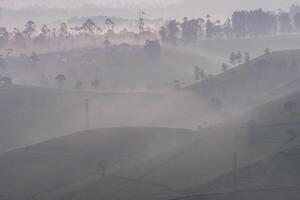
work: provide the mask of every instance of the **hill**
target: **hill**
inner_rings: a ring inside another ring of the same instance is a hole
[[[74,190],[96,180],[108,181],[107,187],[111,187],[108,191],[127,184],[127,180],[113,176],[114,172],[118,171],[123,168],[128,168],[135,169],[137,174],[141,169],[133,167],[139,163],[145,162],[187,144],[198,136],[191,131],[182,129],[152,128],[129,128],[118,128],[102,129],[83,132],[45,142],[32,146],[16,150],[5,154],[0,157],[0,172],[1,198],[16,199],[32,198],[37,199],[57,199],[60,195]],[[151,183],[145,184],[148,186],[161,189],[161,186],[151,186]]]
[[[188,92],[184,93],[160,92],[87,92],[76,90],[50,89],[39,87],[8,85],[0,84],[0,112],[3,113],[0,117],[0,123],[1,129],[0,152],[2,152],[22,147],[87,129],[93,129],[110,127],[129,126],[143,126],[166,127],[195,129],[198,125],[207,126],[223,120],[223,111],[216,111],[207,106],[206,102],[201,100],[198,96]],[[201,114],[204,111],[206,115]]]
[[[286,188],[296,188],[299,184],[300,178],[297,172],[299,168],[300,163],[299,156],[300,147],[296,146],[285,150],[268,157],[258,162],[245,167],[240,168],[236,171],[226,174],[218,178],[203,187],[191,189],[200,193],[204,191],[206,193],[230,193],[234,191],[251,191],[267,189],[271,189],[278,190]]]
[[[300,91],[295,87],[287,90],[281,88],[291,83],[299,78],[299,67],[300,59],[299,61],[300,50],[289,50],[287,51],[276,51],[256,58],[246,63],[242,64],[223,73],[187,87],[186,89],[191,90],[199,94],[203,97],[211,99],[218,99],[226,104],[229,103],[242,106],[247,105],[258,105],[283,96]]]
[[[190,193],[190,188],[204,186],[222,175],[230,173],[234,168],[233,152],[237,152],[238,158],[238,166],[242,168],[248,166],[285,148],[291,148],[296,146],[299,138],[292,134],[300,130],[299,123],[290,124],[294,122],[289,115],[300,116],[298,107],[291,113],[282,114],[282,103],[290,97],[286,97],[265,105],[258,109],[229,122],[225,125],[202,129],[196,132],[188,130],[155,128],[122,128],[102,129],[78,133],[38,144],[25,148],[6,153],[0,159],[1,171],[0,176],[3,197],[17,200],[25,197],[39,199],[58,199],[62,200],[71,199],[81,200],[106,199],[168,199],[183,196]],[[257,119],[257,125],[253,133],[247,126],[249,119]],[[269,118],[278,115],[277,125],[267,124]],[[263,115],[264,121],[259,121]],[[299,93],[294,95],[299,97]],[[293,127],[293,132],[289,131]]]
[[[123,169],[118,172],[118,177],[129,183],[119,187],[107,194],[105,191],[100,189],[107,185],[100,180],[96,181],[66,195],[61,199],[85,199],[88,195],[90,199],[95,199],[100,196],[106,199],[117,199],[122,197],[124,199],[130,199],[134,198],[139,199],[165,199],[187,195],[194,192],[197,193],[197,189],[193,191],[189,188],[196,188],[195,186],[204,186],[212,181],[225,174],[232,172],[234,168],[234,152],[236,152],[238,161],[238,167],[242,168],[248,166],[276,153],[281,151],[286,148],[292,148],[297,146],[299,140],[298,133],[300,128],[299,123],[295,122],[290,116],[299,116],[299,109],[294,110],[291,114],[281,112],[284,110],[284,102],[292,97],[286,97],[262,106],[255,111],[239,117],[234,125],[230,123],[225,126],[218,126],[205,129],[199,131],[200,137],[191,143],[175,151],[168,155],[163,155],[163,159],[154,159],[150,162],[139,164],[137,168],[142,170],[139,176],[136,170],[132,169]],[[144,183],[155,183],[155,185],[165,186],[168,190],[167,192],[156,191],[145,186]],[[257,120],[257,125],[254,132],[249,131],[248,122],[249,118]],[[268,119],[278,116],[275,124],[268,124]],[[157,163],[154,169],[150,167],[152,163]],[[292,96],[299,97],[299,93]],[[206,192],[204,189],[200,192]],[[267,112],[273,110],[273,112]],[[265,116],[262,118],[258,117]]]

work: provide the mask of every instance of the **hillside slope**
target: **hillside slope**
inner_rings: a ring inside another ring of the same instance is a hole
[[[298,171],[300,165],[300,161],[299,157],[300,147],[297,146],[280,152],[266,158],[258,162],[245,167],[243,167],[234,172],[229,173],[222,176],[209,183],[204,186],[199,188],[194,188],[190,190],[201,194],[201,192],[208,193],[229,193],[235,191],[252,191],[262,189],[291,188],[295,188],[299,186],[300,181],[300,177]]]
[[[192,131],[181,129],[151,128],[114,128],[83,132],[56,139],[32,146],[16,150],[0,156],[0,191],[1,197],[11,199],[25,199],[29,198],[40,199],[57,199],[56,195],[63,194],[71,189],[71,191],[95,180],[101,180],[108,175],[108,179],[114,182],[122,184],[123,180],[109,175],[123,168],[131,168],[139,163],[143,162],[167,153],[181,147],[182,145],[187,144],[197,137]],[[116,189],[113,186],[111,190]],[[136,171],[140,171],[137,167]]]
[[[57,137],[88,129],[125,126],[147,126],[195,129],[198,125],[207,126],[223,120],[223,110],[218,111],[214,110],[207,106],[207,102],[190,92],[181,93],[145,92],[86,92],[74,90],[50,89],[39,87],[19,86],[11,85],[13,86],[0,85],[0,112],[3,113],[0,117],[0,123],[1,129],[0,152],[34,144],[40,142]]]
[[[236,152],[238,156],[238,166],[242,168],[250,165],[285,148],[291,148],[297,146],[299,138],[292,134],[300,130],[299,122],[291,125],[294,121],[290,116],[300,116],[298,107],[292,112],[282,113],[282,105],[289,97],[264,105],[258,110],[242,116],[237,120],[233,120],[225,125],[202,129],[197,132],[186,130],[154,128],[121,128],[103,129],[85,132],[60,138],[4,154],[0,159],[1,173],[1,192],[6,198],[19,199],[26,197],[30,198],[54,200],[59,199],[63,200],[72,199],[81,200],[108,199],[168,199],[189,194],[189,189],[205,185],[225,174],[232,172],[234,165],[233,153]],[[258,121],[254,132],[249,132],[247,125],[250,118]],[[269,124],[270,119],[278,114],[275,125]],[[292,127],[293,132],[289,132]]]
[[[248,63],[242,64],[223,73],[210,78],[209,79],[192,85],[186,88],[195,92],[206,98],[216,98],[225,103],[229,103],[242,106],[245,105],[258,105],[264,102],[299,91],[300,89],[296,88],[288,90],[280,90],[278,89],[298,79],[299,77],[299,73],[300,59],[299,61],[300,50],[288,50],[286,51],[278,51],[255,58]]]

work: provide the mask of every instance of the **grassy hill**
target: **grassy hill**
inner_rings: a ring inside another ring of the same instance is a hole
[[[258,105],[264,102],[299,91],[300,88],[295,87],[288,89],[283,89],[299,78],[299,67],[300,59],[299,61],[300,50],[288,50],[286,51],[276,51],[266,55],[260,56],[252,60],[248,63],[244,63],[221,74],[204,81],[192,85],[186,88],[208,98],[215,98],[219,99],[225,103],[229,103],[242,106],[245,105]]]
[[[20,199],[25,197],[39,199],[59,199],[63,200],[72,199],[80,200],[107,199],[166,199],[183,196],[190,193],[190,188],[199,188],[224,175],[233,171],[234,167],[233,153],[236,152],[238,156],[238,165],[241,169],[287,148],[296,148],[299,138],[292,138],[290,128],[297,132],[300,128],[299,123],[291,124],[295,120],[289,116],[300,116],[298,107],[291,112],[282,113],[282,104],[291,99],[298,103],[299,93],[262,106],[258,109],[220,126],[202,129],[196,132],[179,129],[147,128],[122,128],[102,129],[74,134],[4,154],[0,159],[1,171],[0,175],[1,185],[1,193],[5,198]],[[249,133],[247,126],[249,119],[254,119],[257,123],[254,134]],[[279,117],[275,119],[276,124],[267,124],[274,115]]]
[[[206,102],[201,100],[198,96],[190,92],[182,93],[134,92],[86,92],[74,90],[67,90],[49,89],[40,87],[20,86],[10,86],[0,85],[0,112],[3,113],[0,117],[0,123],[1,129],[0,152],[22,147],[87,129],[86,125],[87,119],[89,123],[88,129],[125,126],[143,126],[166,127],[195,129],[200,124],[207,126],[223,120],[223,111],[215,111],[208,107]],[[89,99],[88,106],[88,115],[86,112],[86,99]],[[201,114],[205,111],[205,115]]]
[[[198,136],[191,131],[182,129],[152,128],[114,128],[83,132],[60,138],[10,152],[0,157],[1,197],[11,199],[25,199],[29,198],[40,199],[57,199],[60,195],[74,190],[81,187],[86,184],[97,180],[109,181],[108,185],[113,190],[120,185],[127,184],[127,180],[115,177],[111,175],[123,168],[132,168],[139,163],[145,162],[166,153],[174,150],[190,142]],[[135,170],[137,174],[141,169],[137,168]],[[118,184],[113,188],[110,184]],[[162,188],[155,185],[154,188]],[[107,175],[109,180],[105,180]],[[151,185],[151,182],[145,186]]]
[[[299,77],[294,64],[298,62],[300,50],[275,52],[256,58],[248,63],[239,66],[204,82],[195,84],[184,91],[175,93],[145,92],[145,85],[161,89],[165,82],[168,88],[173,80],[186,75],[192,77],[194,63],[198,62],[209,66],[217,63],[215,57],[198,49],[183,50],[189,46],[164,50],[161,60],[145,60],[144,55],[130,52],[122,53],[116,51],[112,58],[103,49],[81,50],[43,54],[36,65],[31,65],[27,57],[10,58],[6,73],[17,75],[12,79],[19,83],[30,83],[31,79],[38,82],[42,73],[55,77],[56,73],[66,73],[67,79],[64,88],[72,88],[75,80],[81,78],[87,86],[91,78],[100,73],[103,78],[104,89],[111,89],[112,82],[116,82],[114,89],[132,88],[131,92],[89,92],[70,90],[62,90],[17,86],[1,86],[0,111],[7,114],[0,116],[1,135],[0,150],[4,151],[33,144],[35,145],[4,153],[0,158],[0,197],[4,199],[66,200],[121,199],[167,199],[188,194],[190,188],[199,188],[225,174],[232,172],[234,165],[233,153],[237,152],[239,168],[248,166],[283,149],[296,146],[298,138],[293,138],[300,129],[298,121],[299,117],[300,94],[296,94],[273,101],[236,118],[231,118],[232,114],[236,115],[263,102],[271,100],[286,93],[272,93]],[[184,129],[169,129],[152,127],[182,127],[193,128],[200,124],[213,127],[193,131]],[[221,49],[222,41],[213,45],[209,51],[217,48],[218,59],[225,55],[225,49]],[[211,107],[210,98],[222,99],[223,108],[216,109]],[[148,126],[153,128],[104,128],[121,126]],[[249,123],[251,119],[255,121],[254,131],[249,131]],[[67,135],[89,128],[97,130]],[[86,116],[86,99],[89,99],[89,112]],[[234,42],[238,48],[241,42],[248,44],[250,40]],[[47,86],[53,86],[55,81],[49,78]],[[27,67],[21,68],[21,63],[28,63]],[[141,90],[135,90],[139,84],[143,85]],[[292,107],[285,104],[292,101]],[[85,127],[88,118],[89,127]],[[84,70],[85,76],[80,76]],[[288,37],[282,41],[289,41]]]
[[[243,167],[234,172],[229,173],[219,177],[205,186],[198,188],[193,188],[192,191],[200,193],[203,192],[207,193],[211,192],[220,193],[228,193],[239,190],[241,191],[245,190],[252,191],[261,189],[292,188],[296,188],[299,184],[300,179],[298,171],[300,163],[299,156],[300,147],[297,146],[280,152],[266,158],[258,162],[245,167]]]

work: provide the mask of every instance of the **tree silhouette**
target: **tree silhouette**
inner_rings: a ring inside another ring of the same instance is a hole
[[[235,65],[236,63],[236,54],[233,52],[232,52],[229,57],[229,60],[230,64]]]
[[[99,90],[100,86],[100,80],[97,78],[95,78],[92,82],[91,84],[95,90]]]
[[[6,28],[4,27],[0,27],[0,47],[4,47],[8,44],[9,40],[10,37],[8,32]]]
[[[194,72],[195,80],[198,81],[200,80],[200,75],[201,71],[199,67],[196,65],[194,68]]]
[[[270,56],[271,52],[270,48],[266,48],[264,51],[264,53],[266,56]]]
[[[223,73],[227,71],[229,68],[228,64],[227,66],[226,63],[222,63],[222,69]]]
[[[105,40],[104,43],[105,48],[110,48],[112,45],[110,41],[109,40]]]
[[[168,40],[166,28],[163,26],[162,26],[159,31],[160,38],[162,43],[166,43]]]
[[[0,84],[9,85],[13,84],[12,83],[12,79],[10,77],[6,76],[2,77],[0,80]]]
[[[297,12],[294,17],[294,21],[295,27],[297,32],[300,32],[300,12]]]
[[[205,27],[206,31],[206,37],[208,38],[212,38],[215,33],[214,31],[215,29],[214,25],[215,26],[211,20],[210,19],[210,15],[207,15],[206,17],[207,19]]]
[[[56,81],[59,88],[62,88],[64,83],[65,80],[66,82],[66,79],[65,75],[61,74],[58,74],[55,78]]]
[[[249,63],[251,58],[250,59],[250,55],[247,51],[244,56],[244,61],[246,64]]]
[[[159,57],[161,53],[161,46],[158,40],[152,40],[154,41],[148,40],[145,43],[144,48],[144,52],[148,55],[152,57]]]
[[[197,41],[196,40],[198,39],[198,35],[200,31],[199,30],[201,29],[200,20],[198,19],[194,19],[188,20],[188,18],[184,16],[183,21],[180,25],[180,26],[182,30],[182,39],[187,42]]]
[[[14,28],[13,35],[13,42],[14,42],[16,46],[23,47],[27,46],[26,45],[26,40],[23,34],[24,33],[22,33],[16,28]]]
[[[292,32],[293,28],[291,19],[289,13],[280,13],[278,17],[279,26],[280,30],[280,33],[288,33]]]
[[[36,26],[35,22],[34,22],[30,20],[31,21],[28,21],[25,25],[25,30],[23,32],[25,39],[30,39],[32,35],[36,30]]]
[[[241,51],[238,51],[236,55],[234,56],[236,56],[235,59],[235,61],[236,59],[239,64],[243,63],[242,62],[242,58],[243,58]]]
[[[167,23],[166,27],[168,39],[172,44],[176,44],[177,43],[178,35],[178,34],[180,30],[178,26],[179,26],[179,23],[175,20],[171,20]]]
[[[107,26],[107,29],[113,31],[115,23],[113,22],[111,18],[107,18],[105,21],[105,25]]]
[[[37,64],[36,63],[39,61],[39,57],[37,53],[36,52],[32,52],[32,55],[30,57],[31,62],[33,66]]]
[[[139,17],[138,21],[137,26],[140,32],[142,32],[146,29],[144,29],[145,23],[145,18],[144,20],[145,12],[144,11],[140,11],[139,13]]]
[[[99,30],[98,26],[90,19],[87,19],[87,21],[83,23],[82,27],[81,27],[89,36],[94,35],[94,33],[98,30]]]
[[[66,38],[68,34],[68,30],[69,32],[67,24],[64,22],[62,24],[61,22],[59,29],[58,30],[60,39],[61,38]],[[55,35],[55,32],[54,33]]]

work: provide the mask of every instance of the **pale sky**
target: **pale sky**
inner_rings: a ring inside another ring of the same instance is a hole
[[[18,8],[36,6],[63,7],[78,7],[84,5],[89,5],[89,4],[112,8],[118,7],[125,8],[131,8],[135,11],[139,8],[144,9],[148,7],[152,7],[151,13],[157,12],[155,16],[161,15],[165,17],[170,15],[171,16],[177,15],[178,16],[203,16],[204,13],[209,13],[217,17],[228,16],[235,10],[262,8],[265,10],[276,11],[280,8],[288,10],[290,6],[294,3],[300,5],[300,0],[0,0],[2,2],[2,6],[7,7],[14,8]],[[162,7],[156,10],[152,8],[155,6]]]
[[[5,6],[14,7],[19,7],[35,5],[55,6],[59,7],[70,6],[79,6],[83,4],[95,4],[105,6],[125,6],[137,4],[160,5],[164,6],[170,3],[179,2],[185,1],[191,4],[195,4],[207,7],[207,5],[213,5],[217,6],[217,4],[222,6],[222,7],[226,8],[234,6],[242,7],[249,6],[253,6],[258,7],[263,6],[278,7],[287,6],[294,2],[295,3],[299,2],[299,0],[1,0]]]

